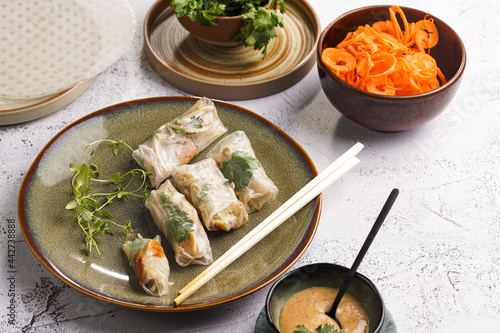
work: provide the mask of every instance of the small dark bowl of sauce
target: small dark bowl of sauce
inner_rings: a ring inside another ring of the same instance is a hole
[[[348,272],[349,268],[329,263],[319,263],[304,266],[287,273],[277,280],[271,288],[266,299],[266,317],[270,331],[277,333],[290,333],[294,331],[297,325],[303,325],[313,333],[318,326],[325,324],[333,324],[333,320],[324,314],[331,306],[338,290]],[[385,310],[383,301],[377,288],[368,278],[359,273],[356,273],[337,310],[337,316],[346,332],[373,333],[381,331],[385,318]]]

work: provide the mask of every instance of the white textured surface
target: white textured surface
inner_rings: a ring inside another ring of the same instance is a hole
[[[30,99],[60,92],[95,76],[115,62],[129,48],[134,33],[135,23],[132,9],[126,0],[34,0],[30,1],[10,0],[0,0],[0,93],[0,97],[15,99]]]
[[[367,145],[359,156],[362,163],[326,191],[320,225],[313,242],[296,266],[322,260],[350,266],[391,188],[398,187],[401,193],[394,207],[359,269],[373,280],[379,288],[400,332],[482,332],[495,333],[500,331],[500,141],[498,133],[500,98],[499,68],[493,60],[500,50],[498,21],[500,9],[496,0],[486,0],[473,4],[465,0],[415,1],[404,0],[392,2],[431,12],[452,26],[464,40],[468,54],[468,63],[459,93],[444,113],[430,123],[412,131],[390,134],[373,132],[362,128],[341,117],[330,105],[320,87],[315,68],[302,81],[282,93],[256,100],[234,102],[265,117],[279,126],[304,147],[320,171],[357,140]],[[243,332],[253,332],[256,319],[264,304],[268,287],[238,301],[205,311],[166,314],[136,311],[97,301],[67,286],[51,274],[36,258],[27,246],[16,223],[16,278],[15,285],[16,325],[8,325],[10,305],[7,257],[8,221],[17,221],[16,205],[19,188],[26,172],[37,154],[50,139],[68,124],[93,111],[119,102],[146,97],[185,94],[163,81],[151,68],[142,51],[141,24],[153,0],[133,0],[138,25],[133,45],[122,58],[100,75],[83,95],[59,112],[33,122],[0,128],[0,232],[0,326],[3,332]],[[352,1],[310,0],[324,26],[342,12],[381,1]]]

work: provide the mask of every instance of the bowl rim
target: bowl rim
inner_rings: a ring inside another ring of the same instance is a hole
[[[266,297],[265,308],[266,320],[269,328],[275,333],[279,333],[271,316],[270,302],[273,295],[279,284],[280,284],[286,279],[302,270],[315,267],[316,270],[321,269],[338,270],[347,273],[349,269],[348,267],[333,263],[325,262],[318,263],[314,263],[301,266],[290,271],[276,279],[269,290]],[[381,294],[379,290],[373,282],[363,274],[356,272],[353,278],[357,279],[372,289],[377,297],[377,302],[381,308],[381,313],[380,320],[373,332],[379,332],[383,325],[386,315],[385,305]]]
[[[329,73],[337,83],[357,94],[364,95],[377,99],[391,100],[419,99],[438,94],[442,91],[446,90],[459,81],[465,69],[467,58],[466,49],[464,43],[454,29],[445,22],[436,16],[416,8],[405,6],[399,6],[402,10],[409,9],[420,13],[424,16],[430,16],[452,32],[462,53],[460,65],[458,69],[452,77],[443,85],[431,91],[415,95],[397,96],[390,96],[373,93],[362,90],[351,85],[337,77],[327,66],[322,63],[321,58],[321,52],[323,48],[323,41],[326,35],[338,21],[348,16],[352,15],[361,11],[379,9],[389,9],[392,5],[371,5],[353,9],[342,14],[337,17],[324,28],[319,37],[316,50],[317,58],[317,64],[318,68]]]

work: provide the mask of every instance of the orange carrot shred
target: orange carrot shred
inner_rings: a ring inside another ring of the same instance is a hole
[[[437,45],[438,39],[438,35],[437,28],[431,19],[424,18],[424,19],[420,21],[415,24],[415,42],[419,50],[428,49],[432,48]]]
[[[356,61],[354,57],[351,53],[344,51],[339,50],[335,48],[326,48],[322,54],[322,61],[328,64],[329,68],[330,68],[336,73],[346,73],[354,69],[356,65]]]
[[[446,83],[446,78],[438,67],[434,58],[429,54],[431,49],[437,45],[439,38],[438,30],[432,18],[427,17],[417,22],[408,22],[402,9],[398,6],[390,6],[389,11],[390,20],[378,21],[371,25],[359,26],[356,31],[348,33],[344,40],[334,47],[325,48],[320,60],[340,78],[349,84],[366,91],[378,94],[401,96],[419,94],[433,90]]]

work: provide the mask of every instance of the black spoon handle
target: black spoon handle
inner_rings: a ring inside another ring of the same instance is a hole
[[[335,319],[336,310],[343,296],[346,291],[360,264],[372,242],[376,235],[389,212],[399,193],[399,189],[393,189],[390,194],[365,241],[354,262],[342,284],[334,301],[332,307],[326,314]]]

